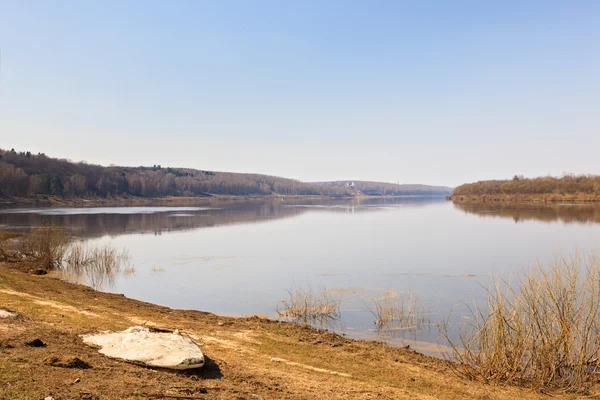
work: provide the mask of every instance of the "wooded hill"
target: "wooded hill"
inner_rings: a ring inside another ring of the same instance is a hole
[[[378,182],[366,181],[335,181],[331,182],[321,182],[318,184],[330,187],[339,187],[344,188],[348,184],[354,182],[353,190],[360,191],[361,194],[369,196],[404,196],[408,195],[429,196],[445,196],[451,194],[453,188],[441,186],[433,186],[417,184],[399,184]]]
[[[453,196],[490,196],[513,195],[573,195],[577,194],[596,195],[600,195],[600,176],[594,175],[566,175],[559,178],[550,176],[534,178],[525,178],[521,176],[515,176],[510,180],[497,180],[481,181],[473,183],[461,185],[454,189]]]
[[[220,172],[181,168],[164,167],[157,165],[150,167],[127,167],[111,166],[107,167],[49,157],[42,153],[34,154],[27,152],[8,151],[0,149],[0,197],[29,197],[46,195],[82,197],[91,196],[119,196],[126,195],[148,197],[178,196],[229,195],[249,196],[254,195],[305,195],[338,197],[358,195],[359,186],[352,188],[340,183],[307,183],[296,180],[257,174]],[[386,194],[398,193],[403,195],[420,194],[429,194],[423,185],[410,186],[402,190],[397,190]]]

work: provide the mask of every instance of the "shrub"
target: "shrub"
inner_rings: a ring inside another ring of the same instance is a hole
[[[523,272],[516,285],[497,278],[488,290],[487,308],[483,309],[476,306],[472,313],[472,321],[461,329],[459,340],[455,342],[449,339],[448,319],[441,330],[453,349],[447,355],[457,361],[455,368],[461,375],[488,383],[505,383],[523,385],[538,389],[550,388],[576,392],[585,392],[596,378],[600,348],[600,260],[594,253],[583,261],[580,254],[570,257],[557,256],[553,263],[545,266],[539,263]]]
[[[23,241],[21,251],[25,254],[35,258],[39,263],[41,268],[54,269],[60,266],[69,244],[70,236],[64,228],[49,226],[43,226],[45,227],[33,228]]]

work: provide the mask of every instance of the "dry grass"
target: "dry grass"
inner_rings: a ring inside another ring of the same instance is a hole
[[[424,328],[428,328],[431,324],[431,315],[423,298],[409,288],[401,293],[396,293],[392,291],[387,291],[383,297],[372,300],[373,307],[367,307],[371,312],[375,318],[374,322],[379,333],[386,336],[404,336],[409,333],[415,341],[417,331]]]
[[[12,232],[6,231],[0,231],[0,259],[4,259],[10,255],[10,248],[14,246],[13,240],[21,236],[20,234]]]
[[[61,263],[61,269],[74,275],[95,289],[100,289],[106,285],[112,286],[116,275],[121,269],[121,265],[126,265],[126,269],[131,269],[134,267],[129,264],[130,260],[129,254],[126,250],[120,251],[108,245],[97,246],[93,246],[80,242],[74,242],[69,246]]]
[[[594,253],[584,259],[577,254],[570,257],[557,256],[554,262],[548,265],[537,264],[523,272],[515,285],[498,278],[488,290],[488,300],[486,309],[475,307],[472,313],[472,321],[462,329],[458,341],[449,340],[448,321],[441,327],[453,350],[448,355],[458,361],[454,366],[461,375],[487,383],[505,383],[525,386],[540,390],[553,389],[579,393],[586,392],[597,379],[600,344],[600,260]]]
[[[159,266],[156,266],[156,265],[152,267],[151,270],[154,274],[159,274],[165,272],[165,269]]]
[[[27,236],[23,240],[20,251],[25,254],[34,258],[41,268],[50,269],[54,269],[60,266],[67,251],[70,240],[70,236],[67,230],[61,227],[57,227],[48,225],[43,227],[33,228]]]
[[[126,277],[130,277],[135,276],[136,270],[134,266],[130,264],[128,264],[123,270],[123,275]]]
[[[280,301],[283,309],[276,308],[277,314],[282,317],[303,325],[327,326],[332,322],[340,319],[340,310],[341,298],[334,295],[323,287],[319,289],[315,290],[308,283],[305,287],[296,286],[291,290],[287,291],[289,299]]]

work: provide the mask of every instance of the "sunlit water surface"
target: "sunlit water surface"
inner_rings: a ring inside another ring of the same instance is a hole
[[[455,205],[442,199],[414,198],[344,201],[281,201],[221,204],[195,207],[125,207],[0,209],[0,229],[24,229],[49,223],[62,225],[91,244],[106,244],[129,251],[131,263],[109,279],[98,277],[72,277],[105,291],[122,293],[129,297],[173,307],[204,310],[227,315],[263,315],[275,318],[290,289],[311,287],[316,291],[324,289],[341,301],[341,319],[329,322],[329,328],[356,338],[384,340],[396,345],[406,344],[430,354],[436,354],[441,340],[436,325],[451,313],[450,326],[454,334],[468,317],[466,304],[486,299],[484,289],[492,274],[506,277],[537,260],[550,261],[557,254],[600,250],[600,208],[592,205],[537,205],[487,204]],[[373,312],[377,304],[392,304],[386,297],[417,305],[418,318],[401,325],[377,327]]]

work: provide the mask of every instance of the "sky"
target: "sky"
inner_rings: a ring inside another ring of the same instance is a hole
[[[355,179],[454,186],[479,180],[567,173],[600,173],[600,1],[461,1],[396,0],[388,1],[266,1],[192,0],[160,1],[0,0],[0,148],[46,153],[51,156],[106,165],[160,165],[222,171],[262,173],[310,181]]]

